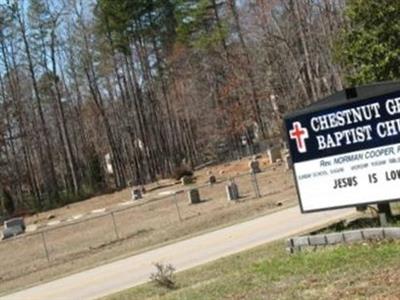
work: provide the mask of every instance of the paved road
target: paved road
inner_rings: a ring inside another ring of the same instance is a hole
[[[302,215],[297,206],[252,220],[198,236],[137,255],[75,274],[47,283],[43,284],[6,296],[0,299],[37,300],[48,300],[94,299],[114,293],[145,282],[154,270],[153,262],[171,263],[178,270],[183,270],[235,253],[269,242],[300,233],[346,217],[355,213],[355,209],[348,209]]]

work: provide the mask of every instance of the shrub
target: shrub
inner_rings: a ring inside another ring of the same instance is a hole
[[[176,286],[174,275],[175,269],[171,264],[165,265],[161,263],[155,263],[154,265],[156,268],[156,272],[151,274],[150,279],[158,285],[166,288],[171,289],[175,288]]]
[[[91,150],[89,156],[89,160],[86,173],[90,183],[92,190],[96,191],[101,190],[104,188],[105,181],[103,168],[100,157],[99,156],[94,150]]]
[[[179,180],[184,176],[191,176],[193,175],[193,171],[188,167],[184,165],[182,165],[174,169],[173,176],[175,180]]]
[[[6,189],[3,188],[0,198],[3,210],[9,215],[12,215],[15,211],[15,205],[12,197],[10,192]]]

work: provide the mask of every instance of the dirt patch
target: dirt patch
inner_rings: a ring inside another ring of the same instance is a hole
[[[50,219],[63,221],[67,220],[71,220],[76,216],[89,216],[92,211],[103,209],[110,210],[115,209],[118,204],[131,200],[131,188],[127,188],[119,191],[94,197],[83,201],[67,205],[60,208],[29,216],[25,220],[26,225],[34,224],[39,226],[46,226]],[[218,181],[224,181],[232,177],[243,175],[249,172],[249,162],[252,157],[245,157],[245,158],[227,163],[208,167],[198,170],[194,174],[196,185],[201,185],[208,182],[209,173],[215,174]],[[181,185],[176,183],[175,179],[163,179],[156,182],[145,185],[146,192],[145,197],[151,199],[162,196],[163,192],[171,190],[182,189]],[[259,159],[261,167],[264,170],[270,166],[267,156],[261,156]]]
[[[254,178],[248,174],[236,177],[234,181],[238,184],[241,197],[240,202],[228,202],[226,197],[224,177],[218,175],[219,183],[212,185],[204,185],[199,188],[202,203],[194,205],[189,204],[186,193],[181,193],[176,198],[172,195],[159,197],[158,192],[165,190],[170,190],[171,186],[155,190],[153,197],[147,196],[143,200],[135,202],[132,206],[124,207],[112,214],[106,213],[85,221],[84,216],[81,221],[64,226],[52,228],[42,234],[40,232],[9,241],[0,242],[0,256],[8,258],[0,262],[1,292],[7,291],[43,280],[48,280],[60,275],[96,265],[117,257],[127,255],[161,243],[191,235],[206,230],[260,215],[295,204],[297,200],[291,173],[284,170],[283,166],[275,166],[271,168],[264,168],[264,172],[256,175],[262,198],[255,198]],[[92,210],[117,204],[130,199],[130,190],[119,192],[94,198],[87,201],[49,212],[58,218],[76,215]],[[206,178],[208,170],[200,170],[197,178]],[[47,261],[45,249],[48,250],[50,262]],[[243,165],[247,165],[249,161],[240,163],[244,169]],[[182,189],[183,185],[172,188]],[[161,183],[168,185],[168,180]],[[48,222],[43,213],[43,218]]]

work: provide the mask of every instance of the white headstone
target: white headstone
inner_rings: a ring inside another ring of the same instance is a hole
[[[279,147],[270,147],[267,152],[270,163],[275,163],[277,160],[282,158],[281,153],[281,151]]]
[[[105,160],[107,173],[109,174],[113,174],[113,168],[111,160],[111,154],[109,153],[105,155]]]
[[[288,170],[292,169],[292,162],[291,157],[289,153],[290,152],[283,152],[282,154],[285,167],[286,170]]]

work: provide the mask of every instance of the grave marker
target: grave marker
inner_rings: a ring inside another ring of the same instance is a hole
[[[23,218],[14,218],[8,220],[4,222],[4,228],[2,232],[2,239],[6,239],[23,233],[25,232],[25,224]]]
[[[208,183],[211,185],[216,183],[216,177],[214,175],[210,175],[212,176],[209,176]]]
[[[269,158],[270,163],[275,163],[277,160],[282,158],[281,153],[281,149],[278,147],[270,147],[267,152],[268,160]]]
[[[189,201],[191,204],[197,204],[201,202],[199,191],[198,189],[192,189],[188,191],[188,195]]]
[[[21,227],[21,229],[25,230],[26,226],[25,225],[24,219],[21,217],[16,217],[18,218],[13,218],[8,220],[4,222],[4,228]]]
[[[226,192],[228,201],[235,201],[239,199],[239,192],[238,187],[236,183],[232,181],[230,181],[226,186]]]
[[[260,165],[260,164],[256,157],[253,157],[249,164],[250,172],[253,174],[259,173],[261,172]]]
[[[285,168],[285,170],[289,170],[292,169],[292,162],[290,154],[288,150],[286,150],[282,152],[282,156]]]
[[[132,199],[133,201],[142,199],[142,190],[139,188],[134,188],[136,189],[132,189]]]

